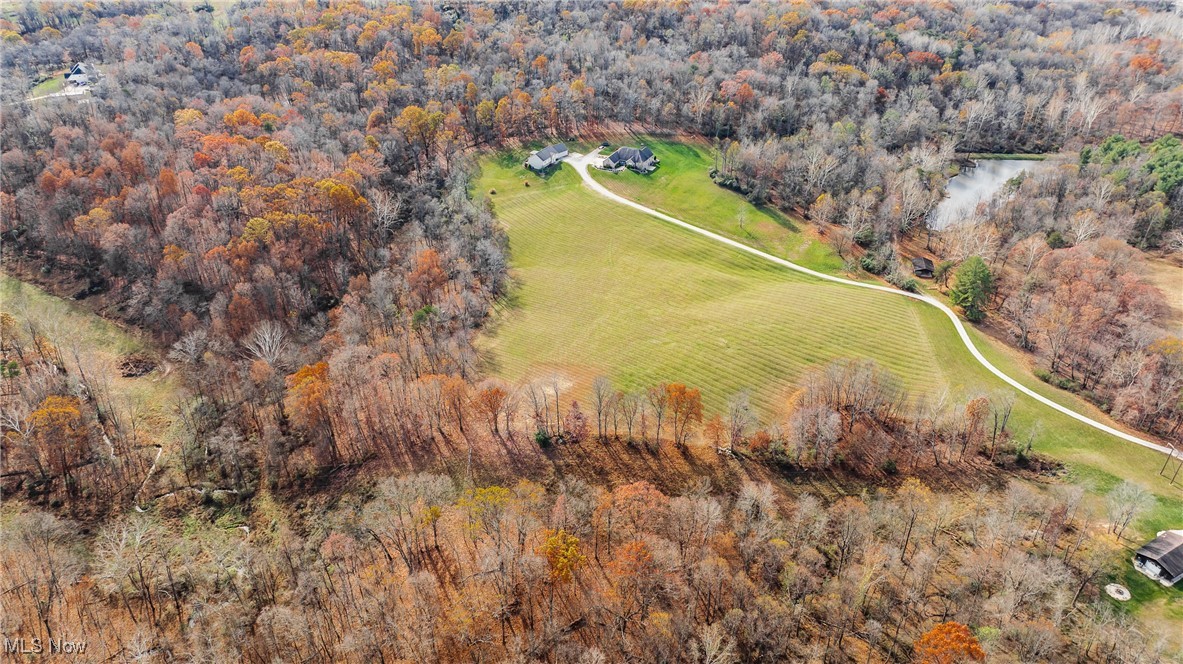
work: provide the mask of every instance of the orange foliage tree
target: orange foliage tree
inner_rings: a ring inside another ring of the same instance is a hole
[[[305,366],[294,373],[286,377],[287,394],[285,401],[285,407],[296,424],[313,430],[327,420],[327,402],[329,386],[327,362],[321,362]]]
[[[702,423],[703,414],[700,390],[693,388],[689,388],[683,384],[677,383],[671,383],[666,387],[669,399],[669,407],[673,421],[675,444],[679,446],[685,445],[694,424]]]
[[[985,653],[967,626],[956,622],[950,621],[938,625],[922,636],[915,644],[915,661],[924,664],[951,664],[969,661],[985,661]]]
[[[66,483],[67,492],[72,496],[75,492],[72,469],[82,462],[87,449],[87,431],[82,415],[80,402],[76,397],[51,395],[45,398],[36,410],[28,416],[29,423],[39,456],[54,475],[61,475]]]

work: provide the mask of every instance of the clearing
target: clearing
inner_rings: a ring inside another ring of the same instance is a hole
[[[702,388],[708,414],[720,411],[728,395],[747,388],[765,421],[780,415],[804,371],[840,357],[870,357],[899,376],[913,394],[931,394],[947,387],[956,397],[1011,389],[971,358],[942,312],[924,303],[825,282],[781,268],[607,200],[585,189],[570,163],[541,176],[521,168],[521,153],[485,158],[476,191],[489,197],[509,232],[516,289],[500,307],[490,335],[481,342],[491,372],[514,382],[557,374],[583,394],[595,375],[608,375],[620,388],[635,389],[661,381],[679,381]],[[1142,534],[1174,523],[1183,507],[1178,490],[1157,474],[1163,455],[1107,435],[1023,396],[1018,399],[1012,421],[1020,436],[1037,427],[1034,449],[1066,462],[1072,480],[1103,494],[1122,479],[1136,480],[1159,495],[1159,506],[1139,524]],[[1091,404],[1039,382],[1009,350],[970,327],[970,337],[990,362],[1037,393],[1089,416],[1107,421]],[[705,176],[700,179],[715,197],[743,198],[717,187]],[[616,177],[645,181],[646,177],[624,172]],[[673,212],[679,203],[668,201],[660,207]],[[748,206],[749,220],[761,212]]]
[[[26,333],[30,324],[61,351],[68,371],[76,378],[80,366],[94,386],[108,389],[113,404],[123,419],[134,427],[138,448],[166,463],[168,455],[179,451],[180,426],[176,411],[181,392],[179,379],[160,366],[143,376],[124,378],[118,367],[121,359],[130,354],[154,355],[153,349],[131,333],[76,304],[50,294],[38,287],[0,272],[0,309],[11,314]],[[148,480],[159,483],[162,474],[157,471]],[[152,448],[161,450],[162,454],[153,453]]]
[[[713,163],[711,147],[704,141],[676,142],[651,136],[640,136],[624,140],[626,145],[651,147],[660,160],[659,168],[649,174],[640,174],[627,170],[616,173],[591,169],[593,178],[615,193],[718,234],[823,273],[838,274],[842,272],[843,261],[832,248],[818,237],[817,227],[767,206],[754,207],[741,195],[716,185],[708,175]]]

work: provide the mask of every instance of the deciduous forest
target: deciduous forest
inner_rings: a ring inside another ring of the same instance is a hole
[[[617,385],[602,377],[585,393],[548,378],[513,385],[490,374],[477,341],[514,290],[513,249],[487,195],[472,190],[480,155],[543,141],[643,132],[708,140],[716,147],[714,182],[821,230],[853,275],[918,289],[904,255],[936,258],[936,289],[1030,362],[1044,382],[1081,395],[1117,421],[1168,443],[1183,440],[1183,343],[1175,310],[1183,294],[1150,279],[1150,266],[1183,264],[1183,15],[1168,2],[1062,3],[596,1],[390,4],[354,1],[17,3],[0,11],[0,222],[4,271],[136,333],[149,349],[102,364],[77,319],[35,317],[24,299],[0,302],[0,629],[5,637],[86,639],[92,661],[603,662],[1168,661],[1181,644],[1103,597],[1102,587],[1128,563],[1122,538],[1159,500],[1136,483],[1114,481],[1087,492],[1011,422],[1014,394],[913,395],[874,361],[840,358],[817,364],[779,413],[757,413],[741,391],[718,413],[703,408],[704,384]],[[1045,155],[954,228],[933,229],[929,216],[972,152]],[[38,97],[30,91],[81,61],[99,70],[84,95]],[[170,381],[167,399],[127,391],[123,380]]]

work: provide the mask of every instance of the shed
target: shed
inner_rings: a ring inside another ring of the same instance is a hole
[[[934,264],[932,260],[924,257],[917,257],[912,259],[912,263],[915,275],[922,278],[932,278],[934,275]]]
[[[1135,553],[1134,560],[1135,567],[1144,574],[1166,586],[1170,586],[1183,578],[1183,530],[1171,530],[1158,533],[1156,539],[1144,545]]]

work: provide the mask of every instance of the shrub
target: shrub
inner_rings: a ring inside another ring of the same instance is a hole
[[[1066,238],[1057,230],[1052,230],[1047,235],[1047,244],[1053,249],[1061,249],[1070,246],[1070,244]]]
[[[1034,372],[1037,378],[1044,382],[1052,385],[1058,388],[1078,393],[1081,389],[1080,383],[1070,378],[1060,376],[1042,368],[1036,368]]]
[[[496,195],[497,193],[496,189],[495,188],[491,188],[488,193],[490,194],[488,195]]]
[[[882,465],[882,470],[888,475],[892,476],[897,475],[899,471],[897,463],[894,459],[889,459]]]
[[[872,274],[879,275],[883,273],[886,267],[881,262],[877,261],[873,255],[869,254],[861,259],[860,264],[863,269]]]
[[[874,231],[872,228],[863,228],[855,233],[853,236],[853,241],[860,246],[865,248],[872,245],[875,238]]]
[[[535,442],[542,448],[548,448],[551,443],[551,437],[547,431],[540,429],[536,431],[534,436]]]
[[[1017,448],[1015,451],[1015,463],[1017,466],[1025,468],[1029,466],[1030,460],[1026,452],[1023,448]]]
[[[861,264],[864,269],[873,274],[880,275],[884,274],[898,265],[894,247],[889,241],[880,245],[863,257]]]
[[[886,278],[889,283],[903,290],[915,293],[919,293],[922,288],[920,282],[903,270],[897,265],[896,269],[890,272]]]

